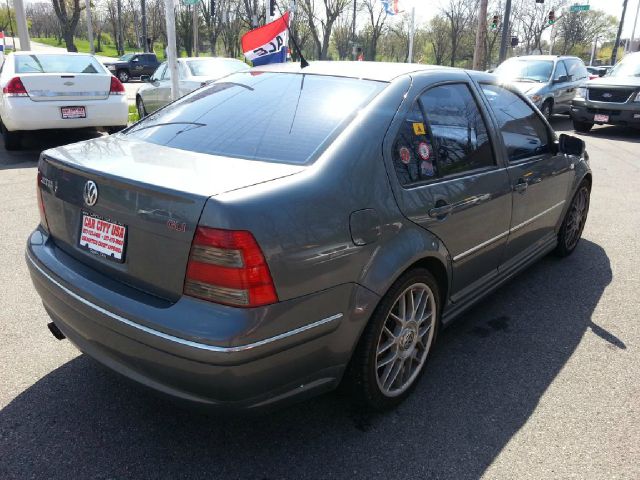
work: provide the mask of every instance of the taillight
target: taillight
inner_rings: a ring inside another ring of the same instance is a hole
[[[48,231],[49,231],[48,223],[46,218],[46,214],[45,210],[42,196],[41,187],[42,174],[38,169],[37,176],[37,186],[36,184],[37,199],[40,215],[40,222],[43,227]]]
[[[216,229],[205,227],[198,227],[193,240],[188,263],[183,294],[218,303],[241,307],[255,307],[275,303],[278,299],[268,266],[261,250],[252,234],[247,231],[236,231]]]
[[[22,97],[27,97],[29,96],[25,87],[20,77],[12,77],[3,89],[3,93],[7,96]]]
[[[125,93],[125,89],[123,85],[117,77],[111,76],[110,92],[108,93],[111,95],[124,95]]]

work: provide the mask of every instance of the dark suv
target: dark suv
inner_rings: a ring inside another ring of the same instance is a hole
[[[571,116],[575,130],[581,132],[589,132],[594,124],[630,125],[640,127],[640,51],[626,56],[605,76],[588,82],[586,86],[577,90],[576,95],[572,103]]]
[[[121,57],[114,63],[105,63],[105,65],[111,73],[119,79],[123,83],[127,82],[132,78],[139,78],[144,75],[152,75],[160,63],[154,53],[142,53],[140,54],[126,54]]]

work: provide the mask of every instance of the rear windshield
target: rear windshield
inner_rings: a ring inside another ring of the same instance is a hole
[[[32,54],[30,55],[15,55],[15,67],[16,73],[54,73],[73,74],[86,73],[90,74],[99,73],[106,73],[94,57],[87,55],[68,55],[46,54]]]
[[[206,76],[219,78],[238,71],[248,70],[248,66],[243,62],[235,60],[211,60],[203,59],[201,60],[191,60],[187,61],[188,68],[193,76]]]
[[[129,129],[126,134],[130,137],[161,145],[195,152],[257,160],[296,164],[304,164],[313,160],[335,137],[362,107],[385,87],[386,83],[348,78],[298,74],[255,72],[244,72],[234,74],[198,90],[141,121]]]

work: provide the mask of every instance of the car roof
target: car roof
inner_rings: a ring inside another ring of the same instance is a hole
[[[564,55],[526,55],[522,56],[511,57],[509,60],[513,59],[522,60],[529,60],[527,59],[536,60],[551,60],[553,61],[561,59],[580,59],[576,56]]]
[[[251,71],[268,72],[293,73],[298,73],[355,78],[389,82],[400,76],[416,72],[427,71],[439,71],[451,70],[451,67],[446,67],[434,65],[428,65],[404,63],[378,62],[354,61],[315,61],[310,63],[308,67],[301,69],[299,62],[291,62],[275,64],[271,64],[252,68]]]
[[[180,58],[177,60],[182,61],[203,60],[224,61],[232,61],[241,63],[245,63],[240,60],[235,58],[223,57],[213,57],[204,56],[200,57],[188,57]]]
[[[16,56],[21,55],[36,55],[40,56],[49,55],[57,55],[80,56],[95,56],[90,53],[59,51],[61,52],[51,51],[27,51],[19,50],[21,51],[12,52],[7,55],[12,55]]]

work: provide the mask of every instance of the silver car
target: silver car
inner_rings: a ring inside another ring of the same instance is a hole
[[[508,83],[521,90],[540,110],[548,120],[555,113],[569,114],[572,101],[578,88],[583,87],[588,79],[588,72],[582,60],[576,57],[568,56],[537,55],[510,58],[497,67],[493,73],[498,76],[501,81]]]
[[[178,60],[179,84],[179,96],[181,97],[212,81],[216,80],[232,73],[249,69],[246,63],[236,59],[216,57],[193,57],[191,58],[183,58]],[[138,90],[136,97],[136,106],[140,119],[171,102],[171,74],[167,62],[163,62],[150,77],[144,76],[140,78],[146,83]]]
[[[378,410],[395,406],[410,394],[422,372],[441,327],[538,259],[554,251],[560,256],[570,255],[578,244],[587,216],[592,178],[583,140],[566,135],[558,136],[529,100],[486,73],[401,63],[317,62],[303,69],[293,64],[266,66],[225,77],[184,97],[118,134],[45,151],[39,161],[37,191],[41,222],[28,240],[26,256],[32,280],[52,320],[50,330],[112,369],[158,391],[200,404],[253,410],[331,390],[343,381],[363,403]]]

